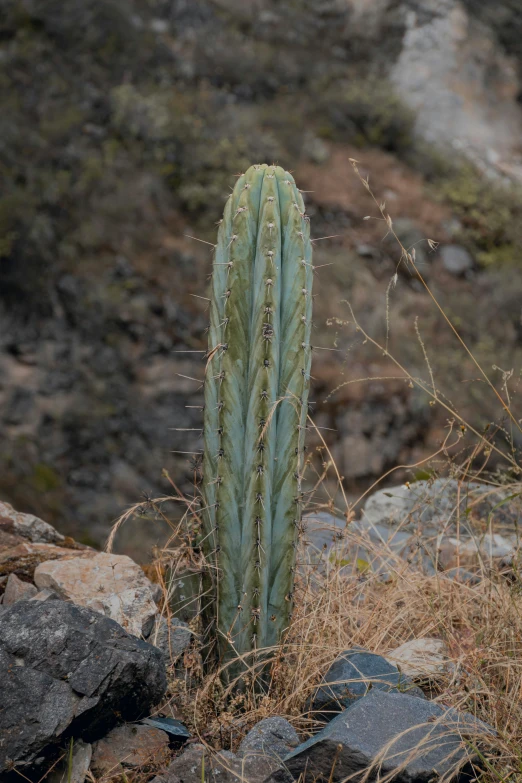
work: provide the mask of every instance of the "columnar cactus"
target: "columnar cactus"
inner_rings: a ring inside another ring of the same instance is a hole
[[[227,204],[220,224],[212,280],[211,316],[205,386],[203,509],[204,544],[212,575],[218,643],[221,662],[277,643],[290,620],[298,530],[300,525],[301,488],[311,360],[312,250],[302,196],[291,175],[278,166],[256,165],[240,176]]]

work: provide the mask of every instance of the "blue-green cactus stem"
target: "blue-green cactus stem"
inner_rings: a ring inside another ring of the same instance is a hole
[[[224,662],[278,642],[288,624],[291,611],[296,541],[300,515],[300,498],[311,354],[312,252],[303,200],[290,174],[275,166],[253,166],[239,179],[225,207],[214,258],[209,345],[205,384],[204,525],[203,541],[212,578],[220,659]]]

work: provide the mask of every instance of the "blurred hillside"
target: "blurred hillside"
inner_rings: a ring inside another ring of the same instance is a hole
[[[178,485],[189,488],[193,470],[182,452],[199,449],[198,433],[173,431],[200,427],[202,399],[200,386],[184,376],[203,377],[201,351],[205,347],[207,318],[204,300],[211,265],[210,248],[186,235],[210,242],[234,176],[255,161],[275,161],[293,171],[306,196],[314,237],[337,236],[317,243],[316,265],[330,264],[317,274],[314,344],[337,352],[317,351],[313,370],[316,423],[326,427],[349,491],[357,490],[394,465],[412,463],[437,449],[449,417],[409,387],[382,353],[369,350],[348,325],[347,299],[375,338],[386,340],[386,293],[400,256],[380,221],[362,219],[376,211],[348,162],[354,156],[396,221],[395,228],[406,247],[415,246],[420,269],[483,366],[500,386],[502,372],[521,367],[522,349],[522,147],[522,13],[517,0],[501,0],[495,7],[473,0],[109,0],[0,0],[0,435],[0,496],[88,542],[102,542],[112,519],[144,493],[166,493],[163,467]],[[389,294],[389,349],[416,375],[428,374],[414,324],[416,315],[436,379],[456,407],[480,429],[500,420],[497,405],[441,323],[419,281],[399,267],[399,284]],[[395,380],[352,383],[325,399],[342,381],[393,375]],[[425,236],[441,242],[438,252],[430,252]]]

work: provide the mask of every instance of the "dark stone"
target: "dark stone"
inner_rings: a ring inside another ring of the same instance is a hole
[[[14,763],[19,770],[28,767],[40,756],[49,756],[55,744],[71,736],[90,742],[102,736],[121,720],[131,721],[147,715],[151,707],[159,702],[166,689],[166,677],[163,656],[156,648],[128,634],[113,620],[89,609],[61,601],[37,601],[19,601],[0,615],[0,702],[2,706],[0,713],[0,772],[11,769]]]
[[[168,622],[162,615],[157,615],[152,629],[147,641],[162,651],[168,663],[177,661],[190,646],[192,638],[192,632],[186,622],[173,616]]]
[[[184,724],[180,721],[174,718],[154,715],[156,716],[142,719],[141,724],[162,730],[169,735],[169,740],[176,744],[183,743],[192,737],[192,735]]]
[[[241,757],[254,756],[268,756],[281,760],[293,749],[299,745],[299,737],[292,725],[282,717],[274,716],[262,720],[254,726],[252,730],[247,734],[240,744],[237,755]]]
[[[426,783],[436,777],[443,776],[452,777],[459,767],[467,772],[473,758],[466,750],[462,737],[472,737],[474,744],[486,735],[494,736],[495,732],[490,727],[466,713],[459,713],[452,708],[444,709],[435,703],[399,693],[391,693],[375,690],[339,715],[314,737],[301,745],[284,760],[284,767],[275,772],[269,780],[273,783],[299,778],[302,782],[328,780],[336,782],[349,778],[356,781],[375,763],[377,768],[369,780],[375,780],[378,768],[379,777],[390,775],[396,783]]]
[[[360,648],[355,647],[341,654],[334,662],[324,677],[323,682],[315,694],[312,704],[313,717],[319,717],[329,721],[334,715],[363,697],[371,690],[375,689],[384,691],[405,692],[412,696],[424,699],[423,691],[383,657]]]

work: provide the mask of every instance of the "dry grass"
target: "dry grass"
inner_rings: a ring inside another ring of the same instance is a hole
[[[480,753],[483,757],[484,781],[521,779],[522,771],[522,597],[519,582],[501,575],[487,563],[482,563],[480,584],[472,586],[448,579],[443,572],[428,576],[398,556],[386,545],[371,547],[371,556],[378,563],[387,560],[389,576],[383,580],[380,568],[362,567],[353,552],[357,542],[368,552],[368,541],[351,533],[348,525],[346,535],[321,557],[302,538],[299,571],[295,592],[295,612],[285,642],[280,648],[259,653],[258,659],[250,661],[250,677],[246,688],[235,695],[231,687],[225,690],[216,671],[205,674],[202,663],[206,651],[197,645],[184,656],[182,677],[173,663],[169,697],[160,710],[183,718],[209,750],[236,749],[244,734],[262,718],[274,715],[287,717],[304,739],[322,726],[308,712],[309,701],[326,670],[339,653],[357,644],[384,656],[408,640],[425,637],[441,639],[448,649],[447,665],[444,673],[420,683],[429,697],[442,706],[452,706],[468,712],[494,727],[499,736],[480,745]],[[186,549],[175,547],[162,553],[156,564],[156,572],[161,578],[167,564],[186,562]],[[273,662],[271,680],[260,688],[257,674],[269,656]],[[474,751],[476,741],[463,737],[463,745]],[[168,587],[165,583],[165,609],[168,613]],[[195,624],[200,640],[202,628],[196,619]]]

